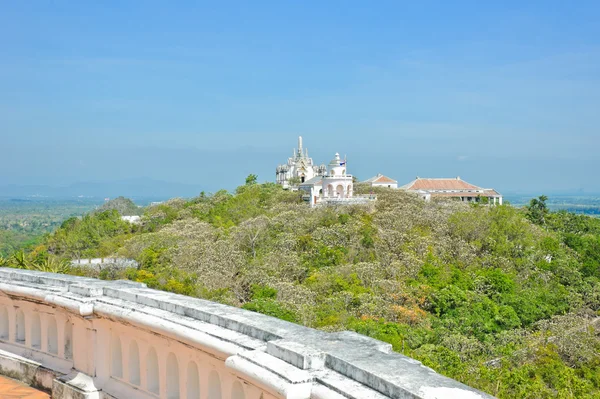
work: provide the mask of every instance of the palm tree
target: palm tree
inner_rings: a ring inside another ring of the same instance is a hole
[[[545,219],[549,211],[546,202],[548,200],[548,196],[542,195],[537,198],[531,199],[529,204],[527,207],[528,212],[527,213],[528,218],[534,223],[541,225],[545,225]]]

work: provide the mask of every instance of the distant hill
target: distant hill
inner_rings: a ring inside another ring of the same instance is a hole
[[[108,210],[117,210],[121,216],[129,216],[142,215],[143,211],[143,208],[139,207],[130,199],[121,196],[119,197],[108,201],[98,208],[95,212],[98,213]]]
[[[200,186],[142,178],[141,178],[114,181],[86,182],[79,182],[66,186],[32,185],[8,185],[0,186],[0,197],[19,197],[36,196],[59,197],[75,197],[79,196],[90,197],[99,197],[99,198],[123,196],[128,197],[146,197],[161,198],[184,197],[192,197],[196,196],[204,189]]]

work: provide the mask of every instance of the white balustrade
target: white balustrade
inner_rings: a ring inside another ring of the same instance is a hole
[[[412,359],[390,352],[390,345],[352,333],[325,333],[255,313],[206,301],[148,289],[143,284],[127,282],[109,282],[77,277],[0,268],[0,370],[22,379],[51,389],[55,398],[71,398],[74,391],[81,397],[99,399],[109,398],[196,399],[352,398],[457,397],[473,399],[491,397],[441,376]],[[431,391],[444,394],[432,396]]]

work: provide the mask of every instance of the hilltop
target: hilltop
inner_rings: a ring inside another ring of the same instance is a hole
[[[394,350],[415,358],[439,372],[502,398],[599,397],[600,389],[600,220],[567,212],[549,213],[544,198],[534,199],[527,208],[471,205],[452,201],[425,201],[399,190],[377,189],[378,200],[367,205],[310,208],[303,204],[297,192],[286,191],[274,184],[248,183],[232,193],[221,191],[187,200],[177,199],[145,208],[140,227],[122,221],[115,208],[68,220],[29,255],[30,263],[49,257],[102,257],[116,255],[138,260],[140,269],[91,271],[86,269],[72,269],[68,272],[110,279],[124,278],[144,282],[151,287],[222,302],[328,331],[348,329],[392,343]]]
[[[139,207],[130,199],[120,196],[120,197],[107,201],[95,210],[95,213],[101,213],[110,210],[115,210],[122,216],[130,216],[141,215],[144,211]]]

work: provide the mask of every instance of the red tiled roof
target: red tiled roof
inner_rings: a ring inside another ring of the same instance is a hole
[[[397,184],[397,181],[390,178],[381,174],[379,174],[375,176],[364,181],[364,183],[388,183]]]
[[[434,192],[430,193],[432,197],[480,197],[478,196],[485,197],[492,197],[496,195],[489,194],[486,192],[466,192],[462,191],[464,192]]]
[[[396,183],[398,182],[388,177],[384,176],[380,176],[373,182],[382,183]]]
[[[502,195],[495,190],[493,189],[485,189],[483,194],[486,196],[496,196],[501,197]]]
[[[417,179],[405,186],[404,188],[408,190],[483,190],[482,188],[478,187],[460,179],[461,178],[417,178]]]

